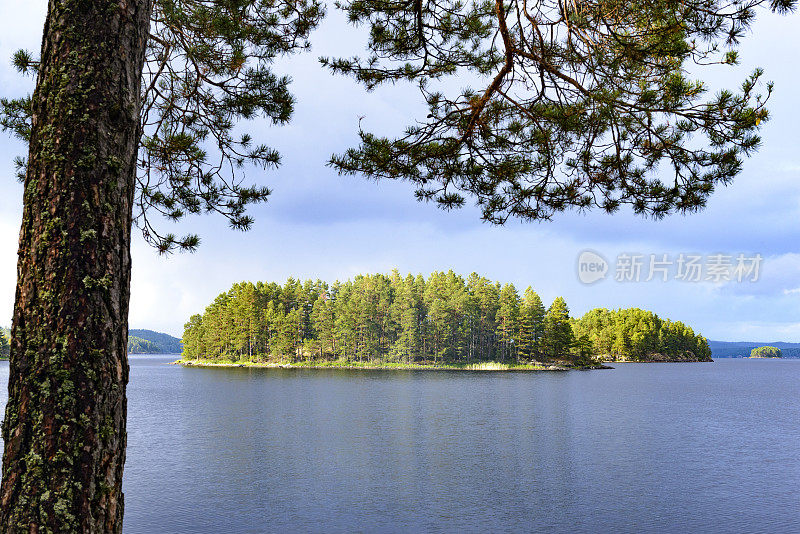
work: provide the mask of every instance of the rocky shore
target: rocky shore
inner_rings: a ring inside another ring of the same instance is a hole
[[[362,370],[420,370],[443,371],[556,371],[610,369],[613,368],[602,364],[591,366],[576,366],[565,363],[544,363],[510,364],[495,362],[490,362],[467,364],[413,363],[415,364],[391,363],[382,364],[333,361],[320,363],[306,362],[285,363],[281,362],[220,361],[198,360],[186,360],[180,359],[171,363],[175,365],[181,365],[189,367],[215,367],[305,369],[339,369]]]
[[[650,353],[643,357],[629,359],[617,357],[615,355],[607,354],[600,356],[599,359],[604,362],[625,362],[648,363],[690,362],[713,362],[712,357],[699,357],[689,350],[682,353],[669,355],[661,353]]]

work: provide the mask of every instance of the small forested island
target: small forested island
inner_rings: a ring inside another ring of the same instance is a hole
[[[749,358],[782,358],[783,354],[781,349],[773,346],[763,346],[752,349]]]
[[[435,272],[428,277],[399,274],[396,270],[390,274],[360,275],[351,280],[330,284],[320,281],[290,279],[282,286],[276,283],[239,283],[217,297],[202,314],[193,316],[185,326],[181,364],[192,365],[240,365],[318,367],[501,369],[558,369],[599,367],[603,361],[711,361],[707,340],[681,323],[662,319],[653,313],[639,309],[621,310],[594,309],[578,320],[570,318],[566,301],[558,296],[547,309],[531,286],[521,296],[513,284],[500,285],[474,273],[465,278],[452,272]]]

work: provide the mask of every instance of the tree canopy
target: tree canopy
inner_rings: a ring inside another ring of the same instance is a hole
[[[557,297],[548,309],[544,317],[543,332],[543,343],[544,353],[551,357],[569,350],[574,343],[575,339],[574,333],[569,321],[569,309],[565,301],[562,297]]]
[[[271,361],[286,362],[340,360],[366,362],[523,362],[556,360],[589,363],[593,356],[613,355],[613,359],[646,359],[655,352],[674,358],[690,353],[700,360],[710,357],[707,341],[682,323],[663,320],[651,312],[640,310],[593,310],[577,321],[570,318],[566,301],[558,296],[546,311],[537,293],[529,286],[521,297],[513,284],[500,284],[474,273],[465,278],[453,272],[434,272],[427,278],[393,272],[389,275],[361,275],[345,282],[302,281],[291,278],[282,286],[275,283],[239,283],[217,297],[202,314],[193,316],[186,325],[183,337],[185,359]]]
[[[657,216],[700,209],[717,185],[726,184],[741,171],[742,159],[759,146],[758,128],[769,117],[765,104],[772,90],[771,83],[759,90],[763,72],[757,68],[736,91],[722,90],[710,96],[707,85],[689,74],[711,64],[736,64],[738,42],[749,28],[759,7],[783,13],[795,8],[795,0],[718,0],[658,1],[603,0],[573,1],[479,0],[467,2],[440,0],[338,1],[351,23],[369,28],[369,56],[321,60],[333,72],[351,76],[370,89],[400,81],[416,81],[428,109],[427,117],[419,119],[397,138],[360,131],[361,145],[331,159],[331,164],[342,173],[408,180],[417,186],[417,198],[434,201],[446,209],[464,206],[468,197],[475,200],[485,220],[501,225],[510,218],[541,221],[569,208],[583,210],[596,207],[612,213],[627,203],[637,213]],[[459,91],[449,79],[471,84]]]
[[[176,222],[189,214],[212,212],[223,215],[234,229],[248,230],[254,221],[246,212],[249,205],[266,201],[270,193],[269,187],[244,185],[247,165],[268,169],[279,165],[280,157],[276,150],[254,141],[251,135],[237,132],[237,123],[261,117],[275,124],[285,124],[291,119],[295,100],[289,91],[290,77],[273,73],[272,64],[276,58],[310,48],[308,38],[325,14],[324,6],[316,0],[217,0],[211,1],[157,0],[154,4],[142,83],[140,120],[141,138],[139,152],[134,221],[142,231],[146,240],[163,252],[179,249],[193,250],[199,243],[199,236],[192,234],[178,237],[157,228],[153,220],[159,216]],[[25,141],[29,141],[31,97],[0,99],[0,126]],[[40,64],[33,54],[19,50],[12,60],[20,72],[35,74]],[[24,178],[26,161],[18,157],[19,177]]]
[[[590,311],[572,324],[577,337],[585,336],[591,344],[593,353],[609,360],[636,361],[649,360],[656,354],[675,359],[680,359],[685,356],[703,361],[711,359],[711,351],[706,338],[697,334],[688,326],[680,322],[661,318],[652,312],[636,308],[613,310],[598,308]]]
[[[529,287],[522,300],[513,284],[500,285],[474,273],[465,278],[452,272],[434,272],[426,279],[420,275],[401,275],[394,270],[390,275],[361,275],[345,282],[302,281],[291,278],[283,286],[273,283],[240,283],[216,298],[201,315],[193,316],[186,325],[183,340],[185,358],[273,360],[293,361],[339,359],[354,361],[413,362],[417,361],[456,362],[492,361],[518,362],[542,359],[546,339],[544,310],[537,294]],[[556,348],[547,354],[553,358],[570,358],[570,345],[553,343]]]
[[[726,184],[740,172],[743,158],[758,148],[760,123],[768,119],[767,102],[773,86],[760,84],[764,73],[756,68],[737,90],[721,90],[710,96],[707,85],[688,74],[711,64],[737,64],[737,46],[761,8],[784,13],[795,8],[795,0],[709,0],[638,2],[598,0],[583,3],[552,1],[349,0],[335,3],[354,25],[368,27],[368,57],[320,58],[332,72],[352,76],[369,89],[403,80],[417,82],[429,114],[396,138],[360,131],[361,144],[330,160],[341,173],[411,181],[418,199],[432,201],[447,209],[463,206],[470,197],[481,207],[483,219],[500,225],[509,219],[546,220],[562,210],[598,207],[611,213],[628,204],[637,213],[657,216],[700,209],[718,184]],[[209,1],[157,0],[154,5],[142,87],[141,132],[135,220],[147,240],[163,252],[197,247],[198,235],[178,236],[159,230],[153,219],[181,220],[188,214],[214,212],[226,217],[233,228],[246,230],[253,224],[246,207],[268,200],[269,187],[244,184],[248,164],[265,169],[279,165],[279,153],[235,129],[238,122],[261,116],[278,125],[290,120],[294,103],[287,76],[274,73],[273,60],[309,47],[310,35],[325,15],[325,6],[320,0],[219,0]],[[30,97],[1,99],[0,126],[27,141],[30,134]],[[22,73],[36,73],[39,61],[30,52],[18,51],[13,62]],[[470,86],[456,92],[448,79],[464,80]],[[17,158],[21,176],[26,160]]]
[[[150,341],[131,335],[128,336],[128,354],[156,354],[162,352],[156,344]]]

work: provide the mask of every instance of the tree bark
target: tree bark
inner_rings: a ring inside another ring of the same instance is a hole
[[[42,45],[41,62],[33,104],[32,127],[18,260],[18,272],[10,360],[9,399],[1,432],[5,443],[0,501],[0,528],[5,532],[121,532],[123,511],[122,480],[126,441],[127,330],[130,287],[130,238],[139,130],[140,84],[153,0],[50,0]]]

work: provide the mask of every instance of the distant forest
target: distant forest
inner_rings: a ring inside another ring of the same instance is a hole
[[[129,331],[128,348],[128,354],[179,354],[182,350],[181,340],[169,335],[148,330],[136,330],[134,329]],[[6,328],[0,327],[0,359],[7,359],[9,355],[10,330]]]
[[[500,285],[474,273],[465,278],[452,272],[435,272],[426,279],[421,275],[402,276],[395,270],[389,275],[360,275],[343,283],[290,279],[282,286],[275,283],[239,283],[217,297],[201,315],[194,315],[186,325],[183,337],[183,358],[187,360],[311,361],[338,360],[365,362],[520,362],[566,360],[581,363],[599,357],[609,360],[647,360],[653,353],[684,358],[688,352],[701,361],[710,357],[707,340],[682,323],[661,319],[650,311],[594,309],[579,320],[570,319],[567,303],[559,296],[546,309],[537,293],[529,286],[521,295],[512,284]]]
[[[7,359],[10,354],[10,332],[8,329],[0,327],[0,359]]]
[[[135,336],[129,335],[128,342],[128,354],[159,354],[164,352],[155,343]]]
[[[172,336],[150,330],[133,329],[129,330],[128,349],[128,353],[133,354],[177,354],[182,352],[182,346],[180,340]]]

